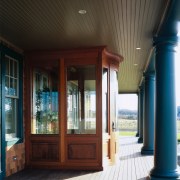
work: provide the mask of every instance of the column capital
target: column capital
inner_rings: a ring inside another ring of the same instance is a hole
[[[151,71],[149,72],[144,72],[143,75],[144,79],[145,77],[145,81],[148,80],[155,80],[155,71]]]
[[[144,79],[143,82],[142,82],[140,86],[139,84],[139,91],[142,91],[143,89],[144,83]]]
[[[163,45],[164,44],[168,44],[173,46],[177,46],[178,41],[180,41],[180,38],[177,36],[154,36],[153,39],[153,46]]]
[[[143,82],[139,87],[139,93],[142,97],[144,93],[145,84],[145,81],[143,81]]]

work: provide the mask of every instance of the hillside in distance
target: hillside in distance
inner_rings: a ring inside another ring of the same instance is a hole
[[[180,121],[180,106],[177,106],[177,117]]]
[[[118,118],[123,119],[137,120],[137,110],[122,109],[121,108],[118,112]]]
[[[129,119],[133,120],[137,119],[137,110],[122,109],[120,110],[118,110],[118,118],[123,119]],[[177,106],[177,119],[180,120],[180,106]]]

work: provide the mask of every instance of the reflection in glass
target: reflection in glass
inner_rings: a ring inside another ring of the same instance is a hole
[[[17,123],[16,125],[17,121],[17,100],[13,98],[5,98],[5,115],[6,119],[5,117],[6,129],[6,140],[13,138],[15,138],[17,135]]]
[[[14,77],[14,72],[13,74],[14,70],[14,61],[12,60],[10,60],[10,76],[13,77]]]
[[[18,62],[14,59],[7,57],[5,57],[6,66],[5,77],[5,95],[13,97],[18,97]]]
[[[112,130],[115,131],[116,131],[117,125],[117,107],[116,103],[117,104],[118,88],[118,79],[117,72],[115,71],[111,71],[111,74],[110,79],[112,86],[111,84],[110,98],[111,96],[110,107],[111,107],[110,110],[110,117],[112,122],[111,126],[112,124]]]
[[[67,110],[68,114],[68,121],[69,121],[68,125],[68,129],[74,129],[72,130],[78,129],[79,125],[80,117],[80,96],[78,90],[78,86],[77,81],[69,81],[68,84],[68,93],[67,102],[68,112]]]
[[[58,134],[59,130],[58,113],[58,80],[58,76],[56,71],[48,72],[50,71],[38,70],[34,70],[33,85],[33,115],[31,127],[32,130],[32,134]]]
[[[67,68],[67,133],[70,134],[96,134],[96,85],[95,66],[84,66],[72,67],[72,66]]]

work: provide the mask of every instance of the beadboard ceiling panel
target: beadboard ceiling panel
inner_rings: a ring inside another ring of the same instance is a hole
[[[89,47],[93,46],[106,45],[110,51],[120,54],[124,57],[124,61],[121,63],[118,77],[119,81],[119,92],[137,92],[139,84],[149,56],[152,46],[152,38],[157,31],[166,7],[168,0],[13,0],[0,0],[0,36],[24,50],[49,49],[62,49],[82,47]],[[86,14],[82,15],[77,12],[82,9],[87,10]],[[137,50],[136,47],[141,47],[141,50]]]

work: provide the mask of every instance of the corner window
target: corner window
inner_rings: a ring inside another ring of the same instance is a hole
[[[15,138],[20,138],[21,136],[20,132],[22,131],[21,127],[22,121],[22,113],[19,112],[20,108],[24,108],[19,106],[22,106],[19,94],[20,89],[19,82],[20,73],[19,68],[19,61],[9,56],[5,55],[4,61],[5,71],[5,100],[4,98],[5,106],[5,133],[6,141],[10,141],[14,139]],[[22,91],[22,86],[21,88],[21,93]]]
[[[6,140],[7,140],[18,137],[17,136],[17,113],[18,109],[17,102],[19,98],[18,95],[18,62],[14,59],[10,58],[12,57],[5,56],[5,63],[6,67],[5,74],[5,124],[6,136]]]

